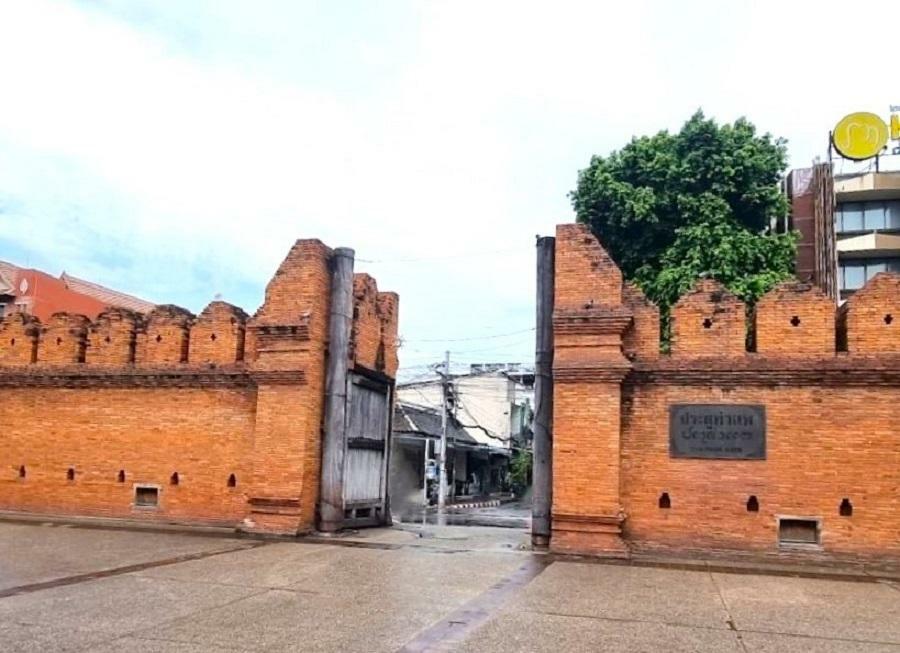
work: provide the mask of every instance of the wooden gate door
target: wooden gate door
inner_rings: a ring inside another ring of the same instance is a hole
[[[391,392],[391,385],[351,372],[348,378],[346,446],[343,495],[344,503],[344,526],[349,527],[371,526],[384,524],[390,515],[387,494]]]

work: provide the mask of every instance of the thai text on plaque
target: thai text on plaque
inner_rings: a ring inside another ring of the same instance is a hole
[[[669,423],[670,457],[679,458],[740,459],[749,460],[766,458],[766,417],[765,406],[741,404],[674,404],[670,406]]]

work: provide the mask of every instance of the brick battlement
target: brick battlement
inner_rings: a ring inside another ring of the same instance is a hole
[[[322,304],[315,316],[311,306],[292,315],[280,311],[284,324],[275,322],[278,310],[265,303],[252,319],[239,307],[217,300],[209,303],[197,317],[186,309],[173,305],[159,305],[146,315],[115,307],[107,309],[92,322],[80,314],[56,313],[46,325],[35,318],[14,313],[0,323],[0,376],[8,373],[7,368],[33,364],[32,376],[49,367],[83,365],[84,374],[91,374],[91,368],[155,368],[243,366],[257,360],[260,340],[264,350],[275,341],[283,341],[285,336],[296,342],[312,342],[314,334],[323,345]],[[356,274],[351,364],[393,376],[397,368],[397,294],[378,292],[376,280],[367,274]],[[295,251],[310,251],[302,247],[293,249],[288,261],[296,256]],[[279,279],[275,285],[285,289],[286,281]]]
[[[297,240],[267,286],[263,303],[253,316],[224,301],[213,301],[197,315],[174,305],[159,305],[146,314],[115,308],[106,309],[92,322],[82,315],[57,313],[45,324],[31,317],[13,313],[0,322],[0,386],[3,390],[0,419],[11,426],[0,443],[0,509],[226,525],[261,531],[295,533],[313,528],[318,495],[333,251],[318,240]],[[347,367],[391,378],[396,374],[398,295],[378,291],[374,278],[359,274],[353,329],[355,348]],[[136,490],[143,486],[158,492],[157,506],[139,506]]]
[[[660,354],[660,312],[638,289],[626,281],[586,225],[562,225],[557,229],[555,266],[552,550],[628,557],[632,550],[690,551],[721,549],[776,553],[784,549],[799,554],[900,558],[900,453],[896,431],[900,398],[900,275],[880,273],[839,309],[816,288],[793,281],[780,284],[759,300],[752,311],[713,279],[702,279],[671,308],[671,354]],[[683,406],[721,416],[732,410],[752,410],[764,415],[762,454],[730,459],[720,453],[734,450],[733,438],[753,437],[700,426],[685,435],[678,446],[710,446],[710,455],[685,456],[673,450],[672,414]],[[812,544],[793,550],[779,532],[780,519],[806,519]]]
[[[900,274],[883,272],[877,275],[839,309],[816,287],[793,280],[781,283],[761,298],[749,315],[746,305],[714,279],[702,279],[671,308],[671,358],[740,357],[746,355],[786,358],[833,355],[846,351],[853,355],[862,355],[900,352]],[[573,324],[590,322],[592,312],[601,307],[628,315],[628,324],[622,335],[622,351],[630,359],[652,359],[660,357],[659,311],[635,285],[622,281],[621,273],[586,225],[559,225],[557,230],[556,313]],[[570,333],[574,327],[559,325],[557,333]],[[755,351],[748,351],[748,343],[756,343]]]

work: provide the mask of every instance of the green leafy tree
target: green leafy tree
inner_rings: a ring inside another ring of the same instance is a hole
[[[579,172],[577,188],[569,195],[579,221],[588,224],[623,271],[626,278],[635,281],[649,298],[660,306],[665,329],[669,307],[702,276],[714,277],[749,304],[793,273],[796,234],[769,234],[771,221],[785,218],[789,207],[779,183],[787,164],[786,141],[759,134],[746,118],[721,126],[698,111],[677,133],[661,132],[653,136],[636,138],[607,157],[593,156],[589,167]]]
[[[510,467],[510,481],[517,493],[521,493],[531,482],[531,473],[533,462],[532,452],[520,449],[514,452]]]

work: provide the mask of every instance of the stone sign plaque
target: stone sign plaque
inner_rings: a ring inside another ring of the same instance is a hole
[[[765,407],[761,405],[731,404],[672,404],[670,408],[669,423],[670,457],[677,458],[740,459],[766,459],[766,420]]]

